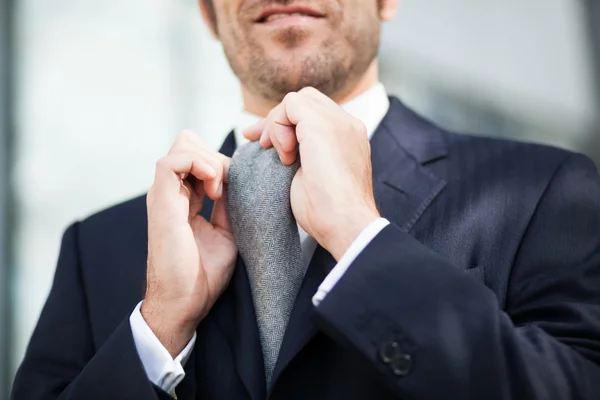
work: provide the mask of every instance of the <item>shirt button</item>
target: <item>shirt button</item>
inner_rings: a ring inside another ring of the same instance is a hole
[[[381,346],[379,352],[379,356],[382,361],[387,364],[394,360],[403,354],[400,348],[400,345],[396,342],[388,342]]]
[[[398,357],[391,361],[390,366],[392,368],[392,372],[397,376],[405,376],[411,371],[412,367],[412,357],[408,354],[401,353]]]

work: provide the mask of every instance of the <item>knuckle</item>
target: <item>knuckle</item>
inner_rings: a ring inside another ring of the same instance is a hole
[[[169,164],[170,165],[168,157],[163,157],[159,159],[158,159],[156,163],[156,170],[160,170],[168,168]]]
[[[196,139],[196,135],[192,130],[186,129],[180,132],[177,136],[173,145],[172,149],[173,151],[177,151],[179,149],[186,147],[192,142]]]
[[[283,100],[284,103],[288,102],[293,101],[298,98],[299,94],[298,92],[288,92],[290,93],[286,94]]]
[[[174,142],[173,147],[176,147],[177,145],[185,140],[186,136],[187,135],[185,129],[184,131],[180,131],[178,135],[176,137]]]
[[[315,94],[320,93],[317,89],[311,86],[308,86],[303,88],[298,92],[301,94],[306,94],[310,95],[311,94]]]
[[[180,136],[185,139],[189,139],[193,137],[194,135],[193,131],[189,129],[185,129],[181,131]]]

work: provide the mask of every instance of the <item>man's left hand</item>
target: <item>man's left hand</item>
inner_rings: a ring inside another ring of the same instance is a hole
[[[380,217],[376,207],[373,193],[372,174],[368,136],[363,123],[347,113],[335,102],[314,88],[306,88],[296,92],[289,93],[280,104],[273,109],[265,119],[244,131],[244,136],[253,141],[259,140],[264,148],[275,147],[284,166],[295,163],[298,152],[302,163],[291,185],[291,205],[295,218],[302,228],[334,256],[338,261],[356,238],[369,224]]]

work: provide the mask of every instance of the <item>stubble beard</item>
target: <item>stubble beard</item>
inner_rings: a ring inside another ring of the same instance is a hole
[[[345,30],[344,37],[325,39],[313,52],[304,52],[299,49],[296,53],[292,51],[302,45],[303,40],[311,40],[307,36],[312,34],[300,28],[293,27],[277,33],[275,41],[284,45],[285,49],[290,51],[291,59],[280,59],[266,56],[263,46],[250,38],[235,38],[243,46],[223,46],[233,71],[248,90],[259,95],[264,99],[275,104],[280,103],[286,94],[310,86],[315,88],[332,98],[343,96],[363,75],[377,55],[379,39],[379,31],[378,27],[368,31],[350,28]]]

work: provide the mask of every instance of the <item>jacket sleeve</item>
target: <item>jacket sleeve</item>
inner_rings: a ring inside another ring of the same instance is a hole
[[[382,377],[397,394],[410,399],[468,398],[545,400],[562,399],[597,399],[600,394],[600,180],[593,164],[583,156],[573,155],[558,169],[540,200],[524,234],[512,266],[505,308],[501,309],[495,294],[485,286],[393,225],[382,230],[357,258],[334,288],[317,308],[320,326],[335,339],[358,350],[378,370]]]
[[[168,395],[152,385],[146,375],[136,350],[133,339],[128,315],[101,347],[95,348],[92,338],[85,293],[80,270],[77,239],[78,224],[74,224],[64,234],[57,268],[52,288],[29,344],[25,357],[17,373],[13,386],[12,399],[20,400],[141,399],[171,399]]]

